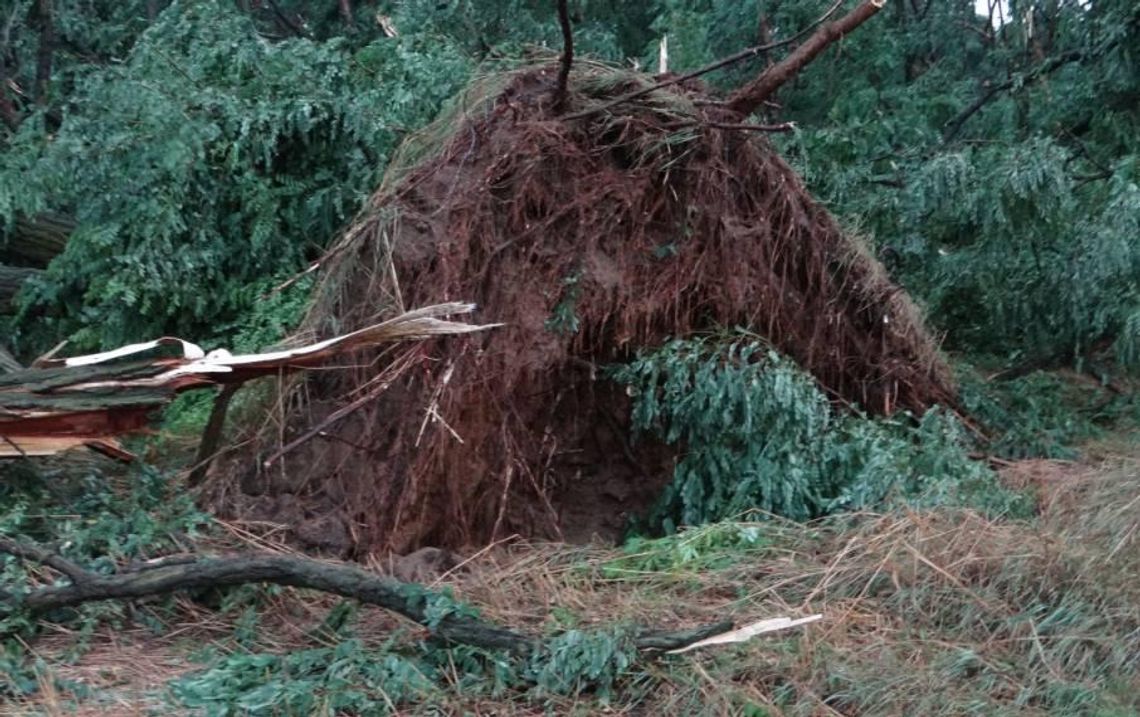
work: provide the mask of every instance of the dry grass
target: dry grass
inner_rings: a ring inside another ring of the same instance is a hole
[[[512,692],[494,699],[457,673],[433,704],[406,704],[402,711],[483,714],[594,713],[629,714],[762,714],[779,715],[1136,714],[1140,705],[1140,461],[1130,441],[1092,448],[1101,463],[1094,467],[1058,462],[1017,464],[1009,478],[1036,486],[1042,515],[1032,522],[989,520],[965,509],[849,515],[806,526],[779,521],[719,524],[617,550],[601,546],[536,545],[509,541],[482,552],[439,581],[494,620],[540,633],[634,621],[646,625],[685,626],[731,616],[739,622],[777,615],[825,614],[824,620],[798,631],[665,659],[646,659],[624,677],[617,697],[605,707],[591,697],[534,699]],[[208,622],[212,614],[187,604],[185,625],[158,639],[140,630],[98,633],[77,660],[67,660],[74,636],[54,634],[33,645],[52,676],[88,685],[94,691],[78,714],[142,714],[161,698],[163,681],[194,668],[186,659],[190,646],[211,643],[223,650],[241,649],[226,634],[233,626]],[[272,598],[259,624],[258,649],[282,652],[321,643],[318,625],[335,600],[287,590]],[[380,611],[365,610],[353,630],[369,644],[379,644],[401,623]],[[40,696],[24,710],[60,715],[67,698],[46,678]]]

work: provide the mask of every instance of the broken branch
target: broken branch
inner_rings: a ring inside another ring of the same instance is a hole
[[[165,405],[182,391],[220,385],[239,385],[253,378],[324,365],[332,358],[389,343],[480,331],[492,327],[461,323],[441,318],[474,310],[474,305],[451,303],[410,311],[387,321],[344,335],[299,348],[245,355],[233,355],[223,349],[207,353],[200,347],[178,339],[164,338],[93,355],[39,361],[39,367],[0,375],[0,457],[56,454],[73,447],[95,444],[114,447],[115,437],[148,429],[153,411]],[[166,349],[166,355],[153,355],[158,349]],[[171,346],[181,355],[169,356]]]
[[[25,609],[35,614],[95,601],[135,599],[186,590],[263,583],[318,590],[384,608],[427,628],[435,639],[484,648],[526,652],[541,646],[541,640],[467,615],[451,614],[434,620],[432,605],[438,595],[417,584],[404,582],[348,564],[321,561],[308,558],[268,554],[192,560],[180,555],[177,563],[159,563],[140,571],[104,575],[91,573],[41,547],[0,537],[0,551],[57,569],[71,579],[73,584],[40,588],[22,594],[0,593],[0,610]],[[634,646],[644,650],[675,650],[733,629],[732,620],[691,629],[676,631],[655,630],[643,631],[634,637]]]
[[[837,0],[821,17],[790,38],[772,43],[750,47],[691,72],[662,81],[622,96],[598,106],[569,115],[564,119],[569,120],[580,119],[609,110],[616,106],[644,96],[660,89],[685,82],[738,62],[750,59],[760,54],[789,45],[794,43],[833,14],[842,5],[842,0]]]
[[[563,39],[563,49],[560,59],[560,66],[554,98],[554,110],[559,113],[565,106],[568,88],[568,79],[573,59],[573,37],[568,8],[567,0],[557,0],[557,11]]]
[[[887,0],[866,0],[843,17],[822,27],[783,60],[769,68],[751,83],[738,90],[729,98],[728,108],[742,115],[749,115],[758,109],[780,87],[793,77],[830,45],[844,37],[882,9]]]

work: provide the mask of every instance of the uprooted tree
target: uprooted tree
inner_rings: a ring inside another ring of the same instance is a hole
[[[76,428],[63,443],[105,443],[120,428],[145,426],[148,412],[183,386],[240,382],[277,369],[309,366],[337,341],[366,355],[348,371],[304,379],[312,401],[293,400],[284,421],[291,434],[285,443],[262,441],[251,482],[300,475],[314,496],[338,498],[367,550],[490,540],[509,531],[555,535],[567,522],[559,511],[593,489],[582,465],[624,463],[643,494],[657,490],[671,456],[659,446],[626,445],[627,397],[598,377],[603,367],[671,337],[736,325],[748,327],[800,363],[833,398],[882,414],[954,403],[953,383],[915,309],[873,258],[820,207],[747,117],[813,57],[878,11],[883,2],[869,0],[833,23],[822,17],[817,31],[785,59],[722,102],[712,99],[692,75],[654,82],[641,75],[587,62],[573,66],[569,32],[562,60],[493,75],[472,86],[449,113],[407,143],[360,219],[322,261],[323,279],[303,332],[353,334],[260,360],[210,356],[106,367],[100,358],[10,374],[0,388],[8,444],[16,454],[27,453],[46,427]],[[463,615],[433,616],[430,591],[350,566],[272,555],[172,560],[99,576],[40,546],[3,539],[0,550],[66,575],[71,584],[0,594],[0,606],[41,612],[99,599],[127,599],[201,587],[263,582],[318,589],[384,607],[424,625],[441,639],[487,647],[533,650],[538,640]],[[476,297],[486,317],[504,324],[494,332],[458,343],[430,339],[398,355],[367,355],[377,328],[398,324],[407,306],[443,302],[460,295]],[[674,649],[732,628],[729,622],[677,633],[646,632],[634,639],[639,648]],[[398,317],[373,327],[378,308]]]
[[[882,2],[864,2],[844,18],[823,22],[801,46],[723,103],[688,76],[657,81],[640,74],[580,60],[568,75],[566,98],[560,96],[558,61],[497,73],[476,82],[432,126],[406,142],[365,211],[322,262],[322,279],[303,330],[319,333],[363,324],[376,310],[470,295],[502,330],[463,345],[424,345],[415,364],[376,401],[338,419],[331,434],[284,451],[278,436],[263,436],[257,453],[231,466],[252,499],[219,489],[218,510],[273,515],[274,496],[292,493],[357,537],[360,551],[485,542],[514,533],[563,538],[589,516],[602,491],[614,491],[633,511],[651,501],[668,477],[672,452],[649,442],[627,445],[628,398],[598,375],[604,367],[672,337],[742,325],[796,360],[833,398],[881,415],[956,402],[951,377],[914,306],[856,239],[843,232],[747,117],[803,65],[876,12]],[[373,369],[308,379],[281,420],[295,436],[339,410],[345,397],[374,379]]]

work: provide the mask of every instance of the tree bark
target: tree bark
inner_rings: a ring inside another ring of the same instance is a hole
[[[42,107],[47,105],[50,87],[55,47],[55,33],[52,0],[39,0],[37,7],[38,20],[40,24],[39,41],[36,58],[36,73],[34,91],[34,99],[37,106]]]
[[[349,28],[354,28],[354,15],[351,0],[338,0],[338,5],[341,16],[345,24]]]
[[[10,132],[16,132],[21,122],[21,115],[9,93],[10,76],[7,61],[12,40],[12,33],[18,14],[19,8],[18,4],[13,4],[7,18],[2,18],[4,23],[0,31],[0,115]]]
[[[229,405],[234,394],[240,388],[242,384],[229,384],[222,387],[216,397],[196,454],[193,466],[187,478],[187,485],[192,488],[197,487],[205,478],[220,446]]]
[[[15,296],[28,278],[43,273],[39,269],[23,267],[12,267],[0,264],[0,313],[7,313],[13,309]]]
[[[0,238],[0,258],[10,263],[33,267],[44,268],[56,256],[63,252],[75,225],[71,219],[57,214],[43,214],[32,218],[22,217],[17,219],[5,238]]]
[[[568,90],[568,79],[573,60],[573,37],[568,8],[567,0],[557,0],[557,13],[563,39],[563,49],[560,59],[559,71],[554,96],[554,108],[556,112],[560,112],[565,108]]]
[[[752,82],[733,93],[726,104],[729,109],[744,115],[752,114],[780,87],[793,77],[830,45],[846,36],[879,11],[885,4],[887,0],[864,0],[860,5],[840,19],[824,25],[783,60],[767,70]]]
[[[41,588],[18,594],[0,592],[0,612],[25,609],[35,614],[107,599],[134,599],[185,590],[264,583],[319,590],[386,609],[426,627],[433,636],[446,642],[524,652],[541,646],[541,640],[464,614],[449,614],[438,620],[431,613],[436,594],[416,584],[403,582],[344,563],[325,562],[307,558],[267,554],[193,560],[176,564],[160,563],[156,567],[110,575],[92,573],[42,547],[0,536],[0,551],[45,565],[67,576],[72,584]],[[732,621],[723,621],[710,625],[682,631],[643,631],[633,639],[637,648],[658,650],[675,649],[732,629]]]

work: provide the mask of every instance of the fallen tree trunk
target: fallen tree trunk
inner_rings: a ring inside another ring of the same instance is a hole
[[[4,345],[0,345],[0,373],[12,372],[21,370],[24,368],[7,349]]]
[[[24,609],[36,614],[99,600],[141,598],[186,590],[263,583],[318,590],[389,610],[427,628],[433,637],[451,643],[524,652],[540,647],[540,639],[463,614],[448,614],[439,620],[432,606],[441,596],[417,584],[404,582],[348,564],[320,561],[307,558],[269,554],[200,559],[109,575],[94,573],[38,545],[20,542],[0,536],[0,551],[47,566],[68,577],[72,584],[41,588],[20,594],[0,592],[0,613]],[[644,630],[634,638],[634,645],[640,649],[666,650],[680,648],[732,629],[733,621],[722,621],[709,625],[681,631]]]
[[[42,270],[26,267],[14,267],[0,264],[0,313],[5,313],[11,310],[14,305],[15,296],[30,277],[40,274]]]
[[[46,267],[51,260],[63,252],[71,234],[75,229],[75,222],[67,217],[55,214],[45,214],[32,217],[17,218],[4,240],[0,240],[0,257],[11,263],[40,268]]]

